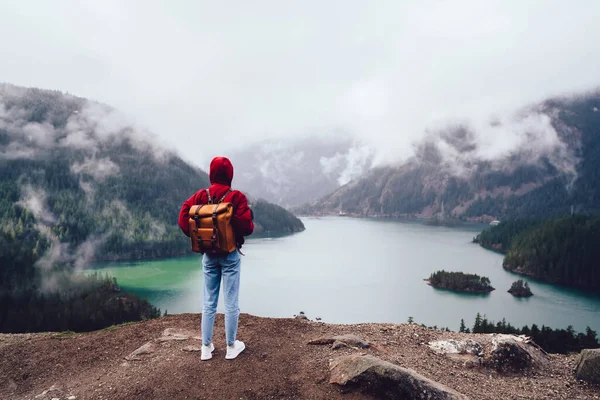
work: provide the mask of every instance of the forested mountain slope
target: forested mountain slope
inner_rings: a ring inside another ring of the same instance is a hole
[[[182,160],[174,153],[162,148],[151,134],[131,124],[110,107],[56,91],[22,88],[0,83],[0,331],[89,330],[127,321],[157,317],[159,311],[135,296],[121,293],[117,283],[108,277],[91,275],[86,277],[72,273],[95,261],[152,258],[182,255],[191,252],[189,240],[179,229],[177,221],[181,204],[196,191],[209,185],[206,173]],[[289,233],[304,229],[302,223],[287,211],[259,201],[254,212],[258,231]]]
[[[156,145],[151,134],[131,125],[114,110],[106,106],[57,92],[2,85],[0,91],[0,211],[2,228],[13,236],[27,235],[28,230],[42,231],[54,244],[77,255],[80,263],[90,258],[108,260],[160,257],[184,254],[189,251],[189,243],[176,224],[180,206],[193,192],[209,185],[206,173],[184,161],[175,154]],[[272,231],[290,232],[303,229],[302,223],[280,208],[277,215],[269,215],[270,209],[255,214],[259,230],[264,219]],[[285,217],[295,222],[294,228],[276,223]],[[36,253],[41,255],[40,243],[35,242]]]

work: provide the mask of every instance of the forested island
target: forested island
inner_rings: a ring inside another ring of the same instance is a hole
[[[530,288],[528,283],[523,281],[524,280],[518,280],[514,282],[513,282],[508,292],[509,293],[516,297],[531,297],[533,294]]]
[[[600,216],[573,215],[542,220],[534,220],[528,219],[503,222],[482,232],[474,241],[487,248],[505,252],[503,267],[509,271],[528,276],[548,282],[597,291],[600,290],[600,224]]]
[[[438,288],[467,293],[488,293],[496,289],[491,286],[489,278],[480,276],[475,274],[467,274],[460,272],[449,272],[443,270],[432,273],[426,281],[430,286]]]

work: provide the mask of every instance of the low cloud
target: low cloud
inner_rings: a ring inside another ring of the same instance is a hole
[[[46,205],[46,201],[47,195],[45,190],[28,184],[21,187],[21,198],[16,204],[31,212],[37,220],[45,224],[51,224],[55,223],[57,219]]]
[[[90,158],[96,157],[99,152],[120,146],[126,142],[136,151],[147,155],[160,162],[168,161],[174,152],[168,150],[169,146],[154,134],[111,107],[95,102],[56,92],[51,92],[34,89],[21,88],[6,84],[0,84],[0,133],[4,133],[8,140],[0,143],[0,159],[31,159],[43,157],[55,149],[69,149]],[[45,120],[39,121],[40,113],[45,113]]]
[[[88,159],[82,163],[76,163],[71,166],[71,172],[75,174],[85,174],[90,176],[97,181],[101,182],[112,176],[116,176],[119,174],[120,170],[119,166],[113,162],[107,157],[97,159],[94,157]]]

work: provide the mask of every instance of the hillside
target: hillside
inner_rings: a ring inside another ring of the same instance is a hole
[[[600,218],[591,216],[575,215],[542,219],[520,219],[505,221],[496,226],[488,228],[476,237],[474,241],[483,247],[505,253],[503,267],[510,271],[544,281],[596,291],[600,291],[600,270],[598,262],[600,255],[598,244],[600,240]]]
[[[248,349],[233,361],[224,361],[223,316],[217,315],[214,359],[202,363],[197,352],[199,315],[184,314],[83,334],[56,334],[0,335],[0,367],[4,379],[0,380],[0,397],[16,399],[37,398],[42,400],[75,398],[79,400],[105,398],[115,399],[186,398],[213,399],[345,399],[386,398],[380,395],[370,396],[361,392],[361,386],[349,384],[345,386],[329,383],[334,374],[333,365],[346,356],[368,355],[408,368],[470,399],[518,398],[523,399],[594,399],[600,387],[578,381],[574,376],[577,354],[541,356],[541,364],[515,372],[499,370],[471,363],[467,354],[439,354],[427,344],[438,340],[476,341],[486,348],[495,340],[493,335],[455,333],[423,328],[417,325],[365,324],[355,325],[332,325],[292,319],[259,318],[243,314],[240,319],[240,339],[246,342]],[[329,345],[308,345],[309,340],[353,333],[368,342],[369,348],[343,347],[335,350]],[[398,398],[402,394],[387,383],[388,398]],[[125,359],[128,355],[147,343],[145,354]],[[376,384],[364,387],[372,390],[383,389]],[[224,378],[235,376],[235,384]]]
[[[503,267],[508,270],[550,282],[562,284],[600,292],[600,249],[598,245],[600,241],[600,218],[595,218],[579,216],[552,219],[535,226],[516,237],[508,250],[503,263]]]
[[[440,216],[487,220],[568,214],[572,205],[577,212],[598,212],[600,207],[600,92],[595,92],[576,97],[551,99],[522,110],[512,122],[493,120],[483,129],[497,135],[514,135],[523,143],[505,155],[496,149],[484,149],[499,153],[496,157],[486,156],[482,148],[481,137],[476,129],[468,126],[453,126],[431,133],[422,141],[416,144],[414,157],[399,166],[376,168],[316,202],[297,210],[303,213],[330,213],[336,211],[342,202],[345,212],[361,215],[410,216],[426,218]]]
[[[0,85],[0,225],[14,237],[28,236],[27,230],[43,231],[53,245],[63,247],[62,253],[70,252],[80,265],[93,260],[138,259],[181,255],[190,251],[188,240],[180,231],[176,223],[181,204],[194,192],[208,185],[208,178],[205,172],[185,162],[175,154],[157,145],[151,134],[131,125],[114,110],[106,106],[57,92]],[[270,231],[285,233],[303,229],[302,223],[282,208],[259,207],[263,212],[255,212],[257,226],[268,225]],[[280,227],[277,222],[286,220]]]

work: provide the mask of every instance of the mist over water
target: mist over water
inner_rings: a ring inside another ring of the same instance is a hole
[[[513,281],[523,278],[502,269],[502,256],[473,245],[470,241],[483,227],[474,225],[457,228],[434,227],[397,221],[329,217],[320,219],[307,218],[303,220],[307,228],[305,232],[287,237],[251,239],[244,248],[247,256],[243,258],[240,302],[242,312],[268,317],[290,317],[302,310],[311,318],[320,317],[326,322],[339,323],[383,322],[404,323],[410,315],[419,323],[457,330],[461,319],[471,326],[477,312],[496,322],[504,317],[513,325],[538,324],[560,329],[572,324],[579,332],[589,325],[593,329],[600,329],[600,296],[527,279],[535,296],[528,299],[518,299],[506,292]],[[200,312],[202,307],[202,274],[199,256],[185,258],[107,265],[103,271],[115,276],[124,288],[148,297],[154,304],[170,313]],[[489,277],[496,290],[488,295],[459,294],[432,288],[422,280],[438,269],[478,274]],[[223,312],[221,302],[218,312]]]

